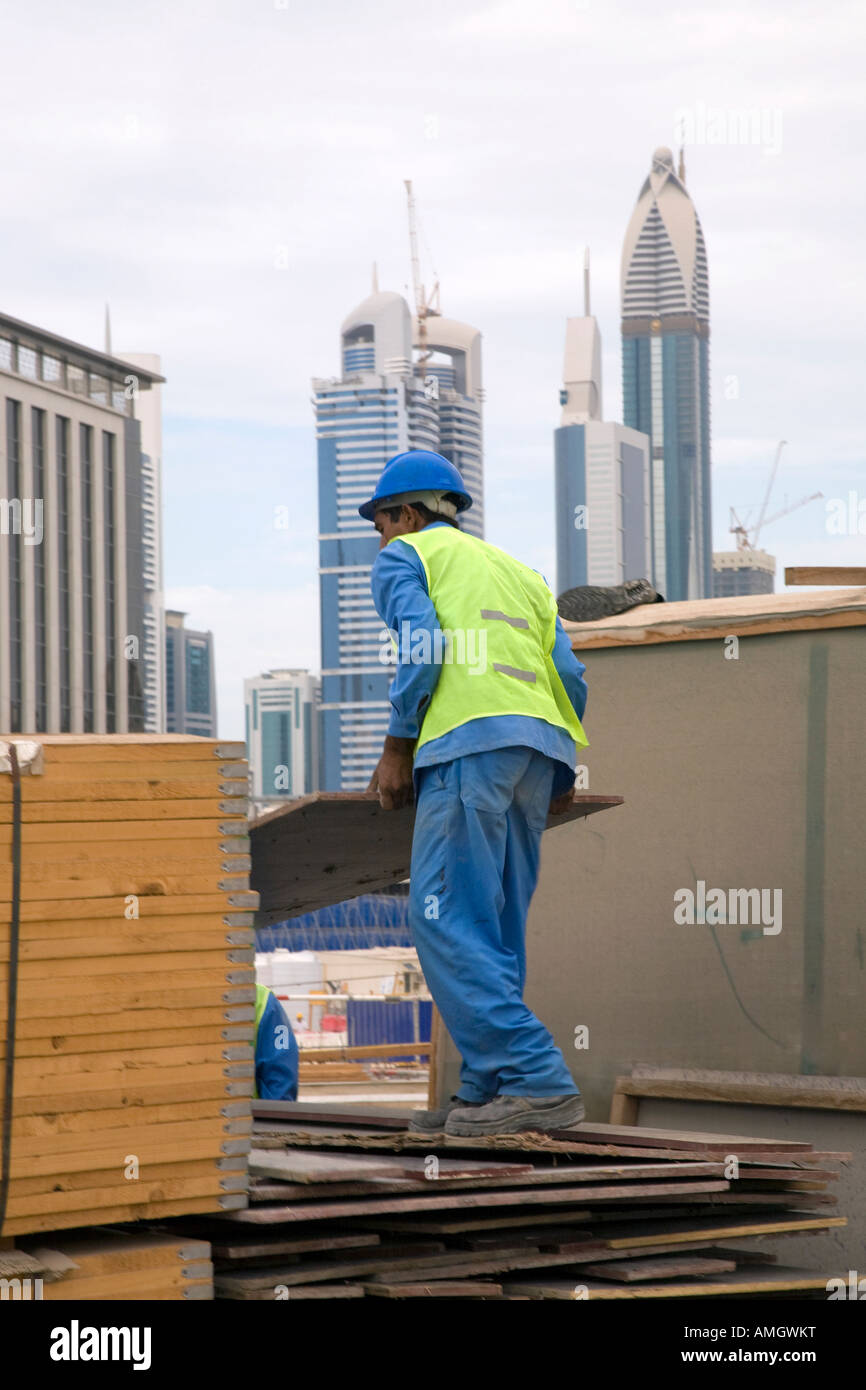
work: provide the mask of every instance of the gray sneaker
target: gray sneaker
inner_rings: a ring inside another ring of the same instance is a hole
[[[445,1131],[447,1121],[452,1112],[458,1110],[462,1111],[481,1107],[486,1103],[480,1102],[468,1102],[453,1095],[447,1106],[434,1110],[420,1110],[415,1112],[408,1126],[409,1133],[441,1133]]]
[[[466,1110],[456,1110],[448,1116],[445,1125],[445,1135],[468,1137],[518,1133],[528,1131],[547,1131],[571,1128],[581,1123],[585,1117],[585,1108],[580,1093],[573,1093],[559,1096],[537,1098],[518,1096],[500,1096],[485,1105]]]

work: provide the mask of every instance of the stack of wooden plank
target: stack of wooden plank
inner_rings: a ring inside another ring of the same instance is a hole
[[[132,1232],[89,1229],[62,1232],[57,1238],[25,1240],[21,1252],[42,1281],[40,1295],[43,1301],[211,1300],[213,1296],[213,1269],[210,1246],[206,1241],[139,1230]],[[19,1251],[15,1251],[7,1258],[12,1261],[19,1257]]]
[[[248,787],[244,745],[180,736],[39,736],[41,755],[21,779],[21,847],[20,936],[17,953],[10,953],[13,886],[13,786],[9,771],[0,771],[0,1083],[6,1075],[8,975],[17,968],[17,1024],[14,1043],[14,1095],[11,1118],[12,1129],[8,1200],[1,1236],[245,1205],[252,1091],[255,972],[246,812]]]
[[[767,1250],[740,1248],[740,1242],[844,1227],[846,1218],[827,1212],[837,1199],[826,1189],[850,1154],[817,1152],[807,1143],[585,1124],[553,1136],[528,1134],[472,1141],[410,1135],[395,1112],[339,1113],[322,1105],[256,1104],[250,1208],[208,1220],[170,1223],[213,1242],[216,1298],[259,1300],[338,1297],[551,1298],[655,1298],[825,1293],[826,1281],[844,1270],[785,1268]]]

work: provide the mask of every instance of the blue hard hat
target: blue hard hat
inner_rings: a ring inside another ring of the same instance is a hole
[[[458,513],[472,506],[472,497],[466,492],[463,480],[457,468],[443,456],[431,451],[414,450],[397,454],[386,465],[377,483],[374,496],[358,508],[360,515],[366,520],[372,521],[376,511],[387,505],[389,498],[414,491],[436,491],[454,494]]]

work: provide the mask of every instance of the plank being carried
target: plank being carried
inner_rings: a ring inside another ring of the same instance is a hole
[[[250,828],[253,866],[250,886],[262,897],[257,925],[267,925],[366,893],[380,892],[408,877],[415,812],[414,804],[398,810],[382,811],[377,793],[321,792],[294,801],[253,821]],[[547,829],[553,829],[624,803],[621,797],[577,792],[569,810],[548,820]]]

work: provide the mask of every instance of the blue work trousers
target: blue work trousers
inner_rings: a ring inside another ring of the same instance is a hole
[[[528,747],[510,747],[472,754],[416,770],[416,816],[411,865],[409,919],[422,970],[441,1017],[462,1058],[458,1095],[466,1101],[484,1102],[498,1095],[543,1097],[579,1092],[553,1037],[522,1000],[526,974],[525,927],[529,904],[537,883],[541,837],[547,818],[554,772],[554,760]]]

